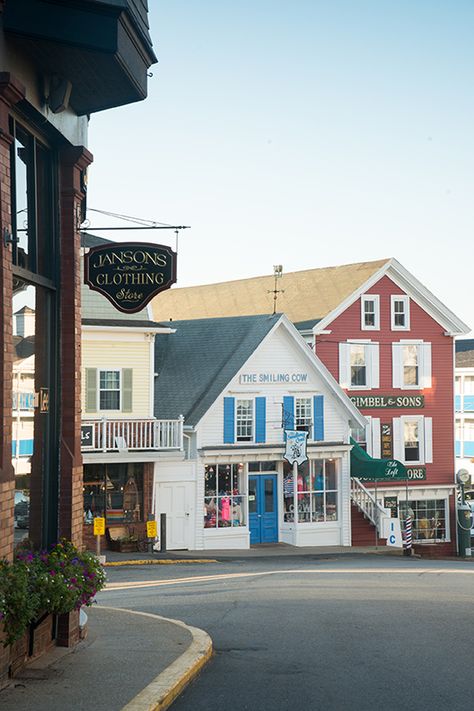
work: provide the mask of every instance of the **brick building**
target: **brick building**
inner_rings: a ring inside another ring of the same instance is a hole
[[[85,211],[86,171],[93,158],[87,148],[88,123],[90,114],[146,98],[147,68],[155,61],[147,24],[147,13],[145,0],[86,1],[80,4],[67,0],[60,3],[41,0],[1,0],[0,5],[0,259],[0,407],[2,436],[0,440],[0,557],[12,560],[17,531],[14,527],[15,490],[29,500],[29,536],[36,547],[46,546],[64,535],[81,547],[83,526],[81,432],[81,330],[80,227]],[[30,459],[17,480],[12,462],[13,373],[20,343],[13,329],[13,314],[31,313],[27,341],[34,361],[34,388]],[[32,652],[39,653],[45,644],[73,645],[78,638],[78,614],[61,617],[57,626],[47,618],[37,633]],[[0,652],[0,680],[24,661],[28,653],[25,640],[13,650],[8,648]],[[74,11],[74,24],[68,21]]]

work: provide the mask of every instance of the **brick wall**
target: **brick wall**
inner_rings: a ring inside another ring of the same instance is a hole
[[[62,151],[60,158],[61,246],[61,307],[60,311],[61,333],[61,428],[59,534],[68,538],[78,547],[82,546],[83,514],[83,502],[82,498],[83,476],[80,434],[81,428],[81,289],[80,262],[80,208],[83,197],[81,190],[81,171],[87,167],[93,159],[85,148],[69,148]]]
[[[12,558],[13,546],[14,473],[11,460],[12,442],[12,380],[13,358],[12,298],[12,274],[11,245],[4,245],[3,234],[5,229],[9,233],[11,229],[10,151],[12,139],[9,132],[9,113],[12,106],[24,97],[24,88],[7,73],[0,73],[0,237],[0,302],[2,306],[0,313],[0,422],[2,436],[0,438],[0,557]]]

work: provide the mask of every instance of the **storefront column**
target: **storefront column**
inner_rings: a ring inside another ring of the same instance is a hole
[[[0,315],[0,419],[1,434],[0,441],[0,558],[12,559],[14,542],[14,497],[15,481],[12,463],[12,394],[13,348],[12,281],[12,244],[5,244],[5,235],[11,235],[10,148],[13,140],[9,127],[9,115],[12,107],[25,97],[24,87],[9,74],[0,72],[0,296],[1,300]]]
[[[83,512],[82,488],[83,484],[81,445],[81,299],[80,242],[81,204],[84,197],[80,177],[92,160],[92,155],[83,147],[68,147],[60,152],[60,202],[61,206],[60,221],[60,319],[60,400],[59,404],[61,441],[60,460],[59,534],[69,539],[77,546],[82,546]]]

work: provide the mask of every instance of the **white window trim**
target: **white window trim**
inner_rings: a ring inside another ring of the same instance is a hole
[[[379,347],[379,343],[366,339],[353,339],[339,343],[339,384],[344,388],[351,391],[365,391],[379,388],[379,370],[380,366]],[[352,385],[350,381],[350,345],[359,345],[370,346],[364,348],[366,372],[366,385]]]
[[[376,331],[380,330],[380,296],[378,295],[365,294],[361,296],[361,330]],[[373,301],[375,310],[375,326],[369,326],[364,323],[365,307],[365,301]]]
[[[297,425],[296,420],[297,400],[309,400],[310,408],[310,418],[308,426],[308,440],[313,440],[314,416],[314,411],[313,407],[314,401],[314,397],[308,395],[304,395],[300,394],[294,396],[294,425],[296,430]]]
[[[235,407],[234,414],[234,442],[236,443],[251,444],[255,443],[256,429],[256,414],[255,397],[236,397],[234,407]],[[238,420],[237,416],[238,402],[240,401],[250,401],[252,404],[252,428],[251,439],[248,440],[238,439]]]
[[[121,412],[122,404],[122,399],[123,395],[122,390],[122,368],[106,368],[102,367],[97,369],[97,412],[103,412],[110,413]],[[118,390],[119,394],[119,407],[115,409],[107,408],[101,408],[100,397],[101,392],[116,392],[109,390],[105,390],[100,387],[100,374],[103,372],[115,372],[119,374],[119,386]]]
[[[402,461],[406,466],[423,465],[426,463],[425,450],[426,445],[425,442],[425,416],[400,416],[401,438],[401,445],[403,456]],[[405,422],[411,422],[413,421],[418,422],[419,444],[420,459],[407,461],[405,459],[405,451],[404,428]]]
[[[410,331],[410,297],[407,295],[391,295],[391,331]],[[405,317],[405,325],[401,326],[395,325],[395,317],[394,302],[396,301],[403,301],[405,305],[404,309]]]
[[[414,390],[418,391],[431,388],[432,386],[432,365],[431,342],[419,340],[408,339],[392,342],[392,383],[394,388],[405,390]],[[403,370],[402,347],[408,345],[417,345],[418,375],[418,384],[414,385],[406,385],[403,381]],[[394,348],[399,352],[395,357]]]

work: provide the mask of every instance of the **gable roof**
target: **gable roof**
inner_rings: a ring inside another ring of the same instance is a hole
[[[295,327],[284,314],[263,315],[206,319],[196,319],[171,323],[176,333],[158,338],[155,343],[155,402],[154,415],[159,419],[174,419],[183,414],[186,426],[195,426],[266,337],[277,327],[283,326],[295,340],[295,345],[318,372],[339,403],[346,411],[351,419],[361,426],[365,425],[365,419],[349,399],[323,364],[305,342]]]
[[[394,258],[286,273],[278,281],[278,307],[302,331],[309,330],[313,324],[315,333],[326,329],[332,321],[378,281],[386,275],[415,301],[451,335],[466,334],[471,330],[433,294]],[[271,312],[273,305],[274,276],[264,276],[206,285],[183,288],[173,288],[158,295],[152,302],[154,316],[158,320],[246,315]]]
[[[186,424],[191,426],[195,425],[277,322],[281,314],[208,319],[195,319],[187,321],[174,321],[168,325],[177,330],[174,334],[161,336],[155,341],[155,371],[158,375],[155,380],[155,400],[154,415],[159,419],[172,419],[184,414]]]
[[[270,313],[273,308],[273,291],[275,282],[273,274],[256,277],[205,285],[180,288],[172,288],[156,296],[152,303],[154,317],[158,320],[207,318]],[[338,305],[390,261],[387,258],[382,260],[284,273],[276,287],[285,291],[277,295],[278,310],[285,313],[293,323],[318,321],[335,309]]]

